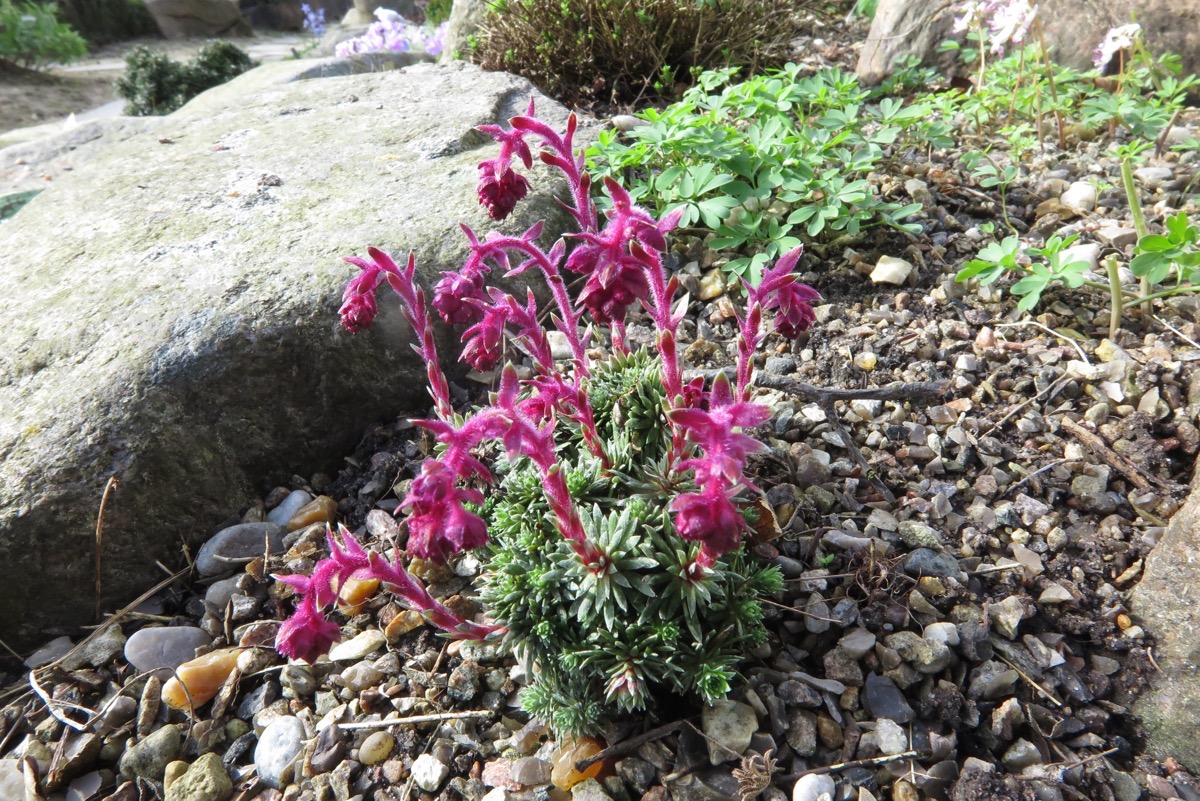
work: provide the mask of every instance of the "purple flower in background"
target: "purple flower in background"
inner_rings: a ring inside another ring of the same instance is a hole
[[[319,37],[325,33],[327,26],[324,8],[313,9],[308,3],[302,3],[300,8],[305,17],[303,26],[311,35]]]
[[[375,11],[376,20],[362,36],[339,43],[335,48],[335,56],[342,57],[374,52],[423,50],[433,55],[440,53],[444,45],[445,30],[444,25],[434,29],[411,22],[395,11],[387,8],[380,8]]]

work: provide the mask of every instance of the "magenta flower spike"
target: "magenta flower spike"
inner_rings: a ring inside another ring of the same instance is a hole
[[[707,411],[695,408],[671,410],[669,418],[684,430],[687,439],[702,448],[703,456],[691,459],[680,465],[680,469],[695,469],[697,484],[702,486],[714,481],[722,481],[730,485],[743,481],[744,467],[749,456],[765,449],[765,445],[751,436],[737,432],[735,428],[758,426],[770,417],[770,409],[760,404],[735,400],[728,380],[723,373],[718,373],[712,388]]]
[[[315,594],[304,595],[293,615],[281,625],[276,637],[276,649],[284,656],[312,664],[341,638],[340,628],[334,623],[325,619],[318,609],[315,600]]]
[[[712,566],[720,556],[738,548],[742,534],[750,528],[744,518],[731,501],[728,492],[721,489],[718,482],[712,482],[699,492],[681,495],[672,502],[671,509],[676,514],[675,527],[678,534],[686,540],[701,541],[701,551],[696,561],[704,567]]]
[[[300,596],[293,615],[282,624],[276,638],[276,649],[287,657],[313,663],[341,638],[340,627],[325,618],[321,610],[336,601],[334,586],[343,586],[350,578],[377,578],[388,591],[400,597],[409,607],[421,613],[453,637],[484,639],[501,631],[500,627],[468,621],[457,615],[431,596],[422,584],[397,563],[391,565],[377,553],[365,551],[345,527],[339,525],[337,538],[330,530],[326,533],[331,556],[317,563],[310,576],[272,576],[277,580],[293,587]]]

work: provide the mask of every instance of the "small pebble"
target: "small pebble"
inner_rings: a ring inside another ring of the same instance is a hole
[[[211,644],[210,636],[199,628],[184,626],[172,626],[168,627],[151,627],[140,629],[129,637],[124,646],[124,657],[138,672],[147,672],[158,669],[174,669],[185,663],[195,659],[196,648]]]
[[[300,509],[314,499],[308,492],[301,490],[295,490],[289,494],[273,509],[266,515],[266,521],[277,526],[285,526],[288,522]]]
[[[284,553],[283,535],[287,530],[281,525],[266,522],[240,524],[222,530],[202,545],[196,557],[196,568],[201,576],[214,576],[239,572],[248,561],[263,554],[267,546],[273,554]]]
[[[387,731],[378,731],[369,735],[363,742],[359,749],[359,761],[365,765],[370,766],[383,762],[391,753],[395,745],[395,737]]]
[[[737,759],[744,753],[758,727],[757,718],[753,709],[747,705],[733,700],[719,700],[707,703],[702,711],[703,732],[708,741],[708,751],[711,764],[715,766]]]
[[[793,788],[792,801],[833,801],[836,791],[836,784],[832,778],[824,774],[806,774],[798,779]]]
[[[428,792],[436,792],[449,774],[449,768],[435,757],[427,753],[419,756],[413,763],[411,773],[414,783],[422,789]]]
[[[166,792],[165,801],[228,801],[233,792],[233,785],[218,753],[207,753],[198,758],[184,773],[171,783]]]
[[[179,724],[171,724],[157,730],[144,739],[129,747],[121,758],[119,764],[120,773],[128,777],[135,776],[160,782],[163,780],[167,766],[179,753],[184,727]]]
[[[163,702],[178,710],[196,709],[214,698],[237,665],[241,649],[236,647],[216,650],[178,666],[174,675],[164,683],[161,696]]]
[[[334,662],[341,661],[352,661],[362,659],[385,645],[387,641],[386,635],[378,629],[370,628],[364,630],[353,638],[334,645],[328,653],[329,660]]]
[[[301,753],[306,733],[303,722],[297,717],[287,715],[275,719],[263,731],[254,752],[254,765],[259,778],[266,786],[281,789],[291,783],[294,765]]]
[[[880,257],[869,278],[873,283],[882,284],[903,285],[909,278],[913,270],[913,264],[901,259],[885,255]]]

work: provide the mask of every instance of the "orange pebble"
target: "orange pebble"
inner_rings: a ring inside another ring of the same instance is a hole
[[[176,675],[169,679],[163,686],[161,694],[162,701],[175,709],[184,710],[198,708],[216,696],[237,665],[239,655],[243,650],[239,648],[226,648],[213,651],[183,664],[176,669]]]
[[[333,521],[337,508],[337,502],[331,497],[322,495],[311,501],[296,512],[287,522],[287,528],[289,532],[299,530],[315,523],[327,523]]]
[[[1132,625],[1132,620],[1126,613],[1121,613],[1117,615],[1115,622],[1118,628],[1122,630],[1129,629]]]
[[[584,771],[580,772],[575,769],[576,762],[599,753],[604,746],[594,738],[584,737],[575,740],[563,740],[552,756],[552,773],[551,780],[554,786],[564,790],[568,790],[587,779],[598,777],[605,766],[603,761],[592,764]]]
[[[374,578],[360,579],[350,578],[338,592],[338,610],[348,616],[354,616],[361,612],[365,604],[377,591],[380,585],[380,581]]]
[[[416,629],[425,624],[425,618],[420,612],[409,610],[402,610],[386,625],[385,634],[389,642],[394,642],[404,635]]]

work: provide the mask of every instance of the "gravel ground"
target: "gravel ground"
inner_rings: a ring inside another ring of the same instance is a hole
[[[923,236],[880,234],[806,254],[803,270],[825,298],[806,342],[766,341],[758,397],[774,414],[756,433],[770,448],[752,467],[779,523],[754,548],[786,577],[786,590],[766,604],[770,639],[739,666],[745,680],[725,702],[704,710],[686,699],[662,699],[653,716],[619,721],[601,740],[559,743],[516,702],[526,673],[498,647],[445,642],[383,593],[356,599],[342,617],[344,641],[314,667],[285,664],[268,646],[291,605],[266,572],[305,572],[322,555],[325,520],[336,519],[382,549],[403,544],[405,533],[392,514],[430,446],[407,419],[373,426],[335,475],[298,476],[233,515],[195,561],[199,575],[171,585],[64,657],[78,638],[55,640],[31,663],[36,686],[15,669],[0,725],[0,797],[145,800],[172,799],[574,799],[578,801],[765,799],[1072,799],[1200,798],[1200,783],[1179,765],[1145,757],[1129,705],[1153,668],[1152,643],[1122,606],[1149,552],[1183,498],[1199,443],[1200,307],[1190,298],[1163,301],[1149,320],[1130,315],[1115,342],[1107,339],[1107,309],[1095,294],[1052,290],[1034,319],[1016,314],[1009,294],[954,284],[953,274],[980,247],[980,224],[996,218],[998,197],[960,190],[951,153],[944,163],[914,164],[882,190],[927,199]],[[1079,177],[1100,175],[1116,186],[1116,163],[1085,145],[1036,157],[1009,196],[1011,218],[1035,231],[1079,233],[1102,252],[1114,247],[1111,229],[1129,226],[1121,194],[1103,191],[1082,214],[1046,211]],[[733,308],[714,269],[722,257],[686,234],[676,238],[679,269],[694,298],[680,336],[691,369],[710,374],[735,362]],[[1146,208],[1196,210],[1193,155],[1153,163],[1170,172],[1144,183]],[[468,556],[449,568],[414,567],[448,605],[470,613],[478,563]],[[197,711],[189,716],[182,689],[153,670],[193,658],[199,647],[207,656],[182,677]],[[827,44],[810,48],[820,64],[851,60],[852,47]],[[875,271],[883,254],[905,260],[892,281]],[[1200,120],[1183,115],[1180,134],[1200,135]],[[635,319],[629,340],[649,341],[651,329]],[[571,770],[572,762],[599,754],[587,771]],[[486,385],[473,382],[461,395],[478,397]],[[264,535],[272,542],[269,565],[261,559]]]

